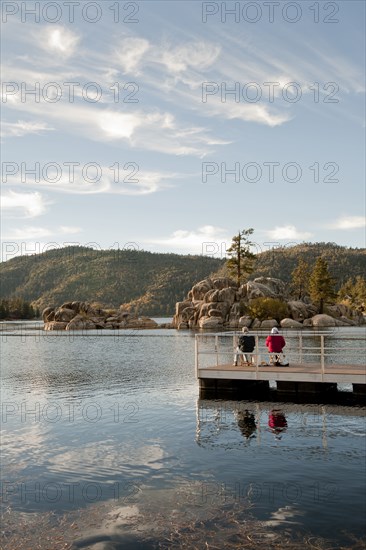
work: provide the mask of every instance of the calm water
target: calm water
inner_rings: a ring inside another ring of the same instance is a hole
[[[32,332],[27,335],[2,337],[2,495],[4,504],[16,515],[32,519],[52,510],[56,517],[74,512],[96,514],[99,524],[96,536],[94,527],[75,529],[75,547],[96,548],[93,542],[106,540],[113,531],[113,546],[99,542],[98,548],[141,548],[137,545],[126,546],[127,538],[141,528],[141,514],[148,509],[151,520],[176,514],[185,517],[221,510],[245,511],[250,502],[250,514],[271,528],[298,531],[332,539],[339,545],[346,540],[344,532],[365,536],[365,452],[366,444],[365,407],[352,407],[199,400],[194,371],[194,337],[193,333],[160,330],[126,333],[119,338],[113,333],[75,338]],[[112,517],[114,508],[132,514],[137,521],[122,519],[117,527],[103,520]],[[269,427],[272,408],[281,409],[287,426]]]

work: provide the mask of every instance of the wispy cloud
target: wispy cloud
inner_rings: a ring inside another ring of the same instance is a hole
[[[49,237],[73,234],[78,234],[83,230],[79,227],[63,226],[56,228],[52,228],[29,226],[25,226],[20,228],[14,228],[9,230],[8,233],[3,236],[4,240],[18,240],[25,241],[37,239],[43,239]]]
[[[81,135],[85,138],[95,141],[123,141],[132,148],[138,148],[176,155],[190,155],[202,158],[214,150],[212,145],[229,143],[212,136],[207,128],[187,125],[177,119],[172,113],[156,109],[146,110],[142,109],[127,113],[101,105],[85,106],[67,103],[57,103],[57,109],[54,103],[48,103],[44,104],[31,102],[22,102],[19,97],[13,96],[13,100],[8,104],[11,108],[25,112],[29,115],[49,118],[58,131],[62,130],[71,134]]]
[[[114,61],[120,67],[121,67],[124,73],[134,73],[134,75],[139,75],[139,65],[143,60],[146,53],[151,47],[149,41],[143,38],[135,37],[129,37],[131,38],[126,38],[121,41],[116,49]]]
[[[64,59],[71,57],[75,52],[80,41],[80,36],[63,26],[51,26],[47,27],[40,27],[35,35],[35,40],[41,48],[47,52],[52,56],[58,56]]]
[[[17,174],[8,176],[4,186],[15,187],[27,187],[31,184],[32,188],[45,189],[53,192],[77,195],[112,194],[117,195],[144,195],[154,193],[173,186],[175,180],[185,178],[186,174],[141,169],[137,163],[128,162],[117,167],[116,163],[112,166],[95,164],[88,173],[84,171],[84,166],[80,164],[72,167],[59,163],[57,169],[47,171],[47,179],[44,179],[44,173],[40,169],[40,179],[36,183],[34,174],[22,180],[22,173],[20,169]],[[12,205],[18,208],[26,207],[29,202],[28,198],[30,194],[24,194],[10,191],[4,197],[3,208],[8,208]],[[39,201],[43,201],[45,207],[46,203],[39,193],[34,193]]]
[[[172,250],[181,250],[193,254],[204,254],[208,255],[212,254],[216,254],[221,250],[225,250],[230,241],[227,230],[218,226],[208,225],[199,227],[195,230],[191,230],[179,229],[173,232],[169,237],[158,239],[147,240],[146,243],[156,245]]]
[[[271,239],[276,239],[280,240],[285,239],[293,239],[298,240],[311,238],[313,234],[309,232],[304,231],[300,231],[293,225],[287,225],[283,226],[277,226],[273,229],[266,232]]]
[[[41,122],[29,121],[18,120],[17,122],[2,122],[2,137],[10,136],[17,137],[22,137],[29,134],[35,134],[40,135],[45,132],[55,130],[51,127],[45,122]]]
[[[329,225],[329,228],[334,229],[338,229],[345,230],[363,228],[366,226],[366,218],[363,216],[343,216],[333,223]]]
[[[41,193],[37,192],[27,193],[22,193],[9,190],[4,192],[1,196],[1,208],[4,213],[16,217],[22,217],[33,218],[41,215],[46,211],[46,207],[49,202],[45,200]]]

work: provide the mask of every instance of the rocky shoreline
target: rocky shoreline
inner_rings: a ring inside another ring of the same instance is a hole
[[[232,279],[223,277],[214,279],[207,278],[195,284],[188,293],[186,300],[177,303],[173,323],[159,324],[149,317],[133,315],[121,307],[117,309],[102,309],[84,301],[65,302],[60,307],[47,307],[42,313],[45,331],[62,330],[131,329],[151,329],[160,328],[218,330],[240,329],[245,326],[252,329],[269,329],[276,327],[295,329],[310,328],[360,326],[365,324],[365,318],[362,313],[343,304],[327,305],[326,313],[318,314],[316,306],[307,298],[296,300],[289,298],[288,285],[279,279],[262,277],[238,286]],[[273,318],[261,319],[250,316],[248,312],[257,298],[273,298],[286,305],[287,316],[282,318]]]
[[[160,325],[150,318],[142,316],[140,317],[134,316],[121,308],[117,310],[107,310],[93,307],[89,302],[74,301],[65,303],[58,307],[47,307],[42,313],[42,317],[44,324],[44,330],[48,331],[61,330],[71,331],[76,330],[117,329],[140,329],[171,328],[169,323]]]
[[[176,303],[176,310],[173,322],[174,329],[212,329],[216,330],[231,329],[239,329],[245,326],[254,329],[269,329],[276,327],[299,329],[303,328],[359,326],[365,324],[365,318],[361,312],[354,310],[343,304],[338,304],[327,306],[326,313],[318,314],[316,306],[307,298],[300,300],[292,300],[288,293],[288,285],[279,279],[262,277],[253,280],[239,286],[232,279],[223,277],[215,279],[207,278],[195,284],[189,292],[186,301]],[[278,320],[274,318],[262,320],[252,317],[246,313],[256,298],[273,298],[284,302],[287,306],[288,316]]]

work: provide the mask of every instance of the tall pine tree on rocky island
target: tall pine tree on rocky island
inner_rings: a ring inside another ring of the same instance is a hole
[[[253,243],[249,240],[249,236],[255,231],[252,227],[241,231],[239,230],[237,235],[233,237],[231,247],[226,251],[229,258],[226,263],[230,275],[237,279],[236,280],[239,287],[242,282],[253,270],[253,264],[256,256],[250,251],[250,247]]]

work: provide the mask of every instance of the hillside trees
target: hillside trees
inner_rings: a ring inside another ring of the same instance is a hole
[[[310,276],[309,283],[310,299],[316,304],[318,304],[318,312],[323,314],[325,302],[334,300],[336,296],[335,291],[335,282],[332,276],[330,275],[327,262],[321,257],[319,257],[316,262],[312,272]]]

